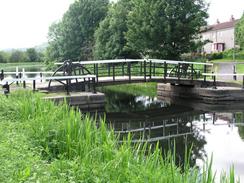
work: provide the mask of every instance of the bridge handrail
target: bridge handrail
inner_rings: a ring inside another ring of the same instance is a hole
[[[150,60],[153,62],[151,63],[165,63],[165,62],[169,64],[180,64],[178,63],[183,64],[187,64],[202,65],[213,66],[213,64],[211,63],[197,62],[182,61],[167,60],[163,60],[157,59],[150,59],[149,62],[150,62]]]
[[[202,73],[203,76],[244,76],[244,73]]]
[[[153,59],[117,59],[113,60],[102,60],[86,61],[76,61],[72,63],[79,63],[83,65],[96,64],[101,64],[116,63],[120,63],[137,62],[142,62],[147,61],[145,62],[160,63],[165,63],[165,62],[169,64],[174,64],[176,65],[180,63],[183,64],[189,64],[200,65],[204,65],[213,66],[213,64],[211,63],[196,62],[182,61],[167,60]],[[55,65],[61,65],[64,63],[62,62],[58,62],[60,63],[55,63]]]
[[[36,72],[32,71],[28,72],[30,71],[25,72],[27,71],[24,72],[22,71],[15,72],[17,71],[13,71],[11,72],[4,72],[4,74],[16,74],[20,73],[24,74],[22,73],[27,74],[41,74],[39,73],[44,74],[52,74],[55,72],[47,71],[43,71],[45,72],[39,71],[34,71]],[[63,74],[63,72],[58,72],[58,74]]]
[[[27,81],[42,80],[55,80],[70,79],[81,79],[92,78],[96,78],[96,75],[77,75],[75,76],[63,76],[47,77],[43,77],[27,78],[26,77],[20,78],[14,78],[4,79],[3,78],[2,83],[7,82],[20,82]]]
[[[86,61],[76,61],[71,63],[77,64],[78,63],[83,65],[96,64],[100,64],[115,63],[120,63],[135,62],[142,62],[146,60],[143,59],[117,59],[113,60],[102,60]],[[60,63],[55,63],[55,65],[63,65],[63,62],[58,62]]]

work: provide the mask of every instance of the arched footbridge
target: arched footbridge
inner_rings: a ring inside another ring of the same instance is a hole
[[[30,73],[39,75],[33,78],[31,78],[24,76],[30,72],[6,72],[1,69],[0,77],[2,85],[7,86],[14,82],[19,83],[24,83],[29,81],[33,82],[33,89],[36,89],[36,82],[45,80],[49,82],[45,85],[49,90],[58,86],[57,83],[64,87],[68,92],[74,88],[80,90],[86,89],[95,91],[96,86],[132,83],[145,82],[160,82],[181,85],[186,85],[193,86],[197,85],[204,86],[209,86],[214,84],[214,78],[206,75],[206,73],[211,73],[213,69],[213,64],[209,63],[178,61],[169,60],[149,59],[119,59],[115,60],[77,61],[75,62],[68,60],[61,63],[55,63],[58,67],[55,72],[32,72]],[[7,73],[16,75],[16,78],[6,78]],[[44,76],[49,73],[49,76]]]

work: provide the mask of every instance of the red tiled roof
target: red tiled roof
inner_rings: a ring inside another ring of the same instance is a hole
[[[234,28],[236,23],[240,20],[238,19],[236,20],[235,20],[227,22],[220,23],[208,26],[206,31],[213,31],[225,29],[232,28]]]

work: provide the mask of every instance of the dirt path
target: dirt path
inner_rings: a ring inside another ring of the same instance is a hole
[[[214,63],[214,67],[217,68],[216,71],[219,74],[233,74],[234,72],[234,70],[235,62],[220,62],[218,63]],[[232,76],[219,76],[218,75],[217,80],[226,81],[233,81],[234,79],[234,77]],[[237,77],[238,81],[239,80],[243,79],[241,77]]]

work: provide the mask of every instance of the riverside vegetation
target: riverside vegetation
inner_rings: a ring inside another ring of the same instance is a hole
[[[0,144],[0,182],[148,182],[189,183],[202,182],[200,183],[214,182],[214,175],[211,170],[211,163],[201,171],[196,168],[190,168],[187,158],[184,167],[175,165],[173,153],[163,156],[158,146],[154,147],[146,144],[140,144],[132,145],[130,135],[125,139],[123,143],[119,144],[118,137],[114,135],[113,131],[107,129],[104,121],[102,118],[98,124],[96,120],[82,114],[78,111],[71,108],[64,104],[56,107],[52,102],[43,100],[41,95],[23,91],[14,92],[8,97],[0,95],[0,135],[1,139]],[[229,176],[221,176],[220,182],[235,182],[234,172],[232,168]],[[186,157],[191,157],[187,153]]]

